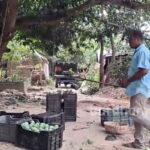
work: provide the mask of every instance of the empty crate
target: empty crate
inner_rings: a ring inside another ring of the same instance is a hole
[[[31,120],[29,119],[31,118],[26,118],[22,117],[21,119],[20,113],[19,115],[20,117],[16,118],[18,117],[14,115],[10,116],[12,115],[6,115],[0,116],[0,141],[6,142],[10,142],[15,144],[16,142],[17,134],[16,136],[17,128],[17,124],[23,123],[23,122]]]
[[[57,113],[64,112],[65,116],[65,121],[76,121],[77,111],[77,94],[61,94],[63,95],[59,94],[48,94],[46,98],[46,111],[49,113]]]
[[[65,121],[76,121],[77,113],[77,94],[67,94],[63,95],[64,102],[63,106],[63,110],[65,114]]]
[[[132,123],[134,123],[132,118],[130,117],[129,113],[129,109],[127,108],[120,108],[118,109],[102,109],[101,112],[100,117],[101,115],[101,125],[104,126],[104,122],[109,121],[111,121],[123,123],[130,125],[130,126],[134,124]]]
[[[49,112],[57,112],[57,113],[61,112],[62,97],[61,94],[47,94],[46,99],[46,111]]]

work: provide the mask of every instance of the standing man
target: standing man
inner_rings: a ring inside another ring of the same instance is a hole
[[[132,148],[137,148],[141,149],[144,148],[145,140],[145,136],[144,132],[144,128],[150,129],[150,116],[148,116],[148,112],[147,105],[146,106],[147,101],[150,96],[150,52],[148,48],[143,44],[143,39],[144,41],[143,34],[138,30],[133,30],[131,34],[129,39],[129,43],[131,48],[135,49],[134,55],[132,59],[131,65],[128,72],[128,78],[124,81],[123,86],[126,90],[127,95],[131,96],[130,97],[130,114],[133,118],[134,119],[135,131],[134,138],[135,138],[134,142],[126,144],[124,144],[124,146]]]

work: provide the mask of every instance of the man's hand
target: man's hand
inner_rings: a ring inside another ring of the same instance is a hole
[[[122,86],[123,88],[127,88],[130,84],[129,80],[127,78],[125,81],[124,79]]]
[[[122,86],[123,88],[127,88],[130,84],[130,83],[135,81],[140,80],[147,74],[149,70],[140,68],[140,69],[133,77],[129,78],[124,81],[123,82]]]

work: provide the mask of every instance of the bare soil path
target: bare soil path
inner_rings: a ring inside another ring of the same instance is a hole
[[[70,122],[66,123],[66,128],[64,134],[64,139],[63,146],[60,150],[127,150],[129,149],[121,146],[123,142],[124,143],[129,142],[133,140],[133,134],[128,134],[117,136],[117,139],[114,141],[106,141],[105,139],[108,134],[109,133],[106,133],[104,128],[100,125],[100,109],[103,108],[113,108],[121,106],[125,107],[129,107],[129,100],[127,99],[115,99],[109,96],[98,94],[92,96],[88,96],[84,95],[79,92],[78,93],[78,105],[77,122]],[[20,102],[18,106],[9,106],[7,107],[7,111],[17,112],[28,111],[32,114],[37,114],[43,112],[45,112],[45,106],[41,105],[37,102],[35,103],[26,103],[28,104],[21,103]],[[24,150],[19,148],[18,148],[11,144],[1,142],[0,145],[0,150]],[[88,144],[88,139],[92,140],[95,143],[91,144]],[[133,150],[134,149],[130,149],[128,150]]]

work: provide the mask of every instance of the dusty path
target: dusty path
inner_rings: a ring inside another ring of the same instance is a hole
[[[122,143],[132,141],[133,135],[131,134],[129,135],[117,136],[117,140],[113,142],[106,141],[105,138],[108,135],[100,124],[100,109],[106,107],[112,108],[120,106],[124,106],[128,107],[129,105],[129,101],[127,100],[117,100],[109,97],[96,95],[92,96],[87,96],[83,95],[78,92],[78,113],[77,122],[74,122],[66,123],[66,129],[64,133],[64,139],[63,146],[60,150],[129,150],[126,148],[122,147]],[[41,106],[41,105],[37,103],[35,104],[19,104],[19,106],[12,107],[12,106],[7,108],[7,111],[11,111],[15,112],[28,110],[31,114],[34,113],[40,113],[45,111],[45,106]],[[18,148],[10,144],[4,143],[0,143],[0,150],[24,150],[22,149]],[[88,144],[87,141],[89,139],[95,142],[92,144]],[[130,150],[134,150],[132,149],[128,149]]]

